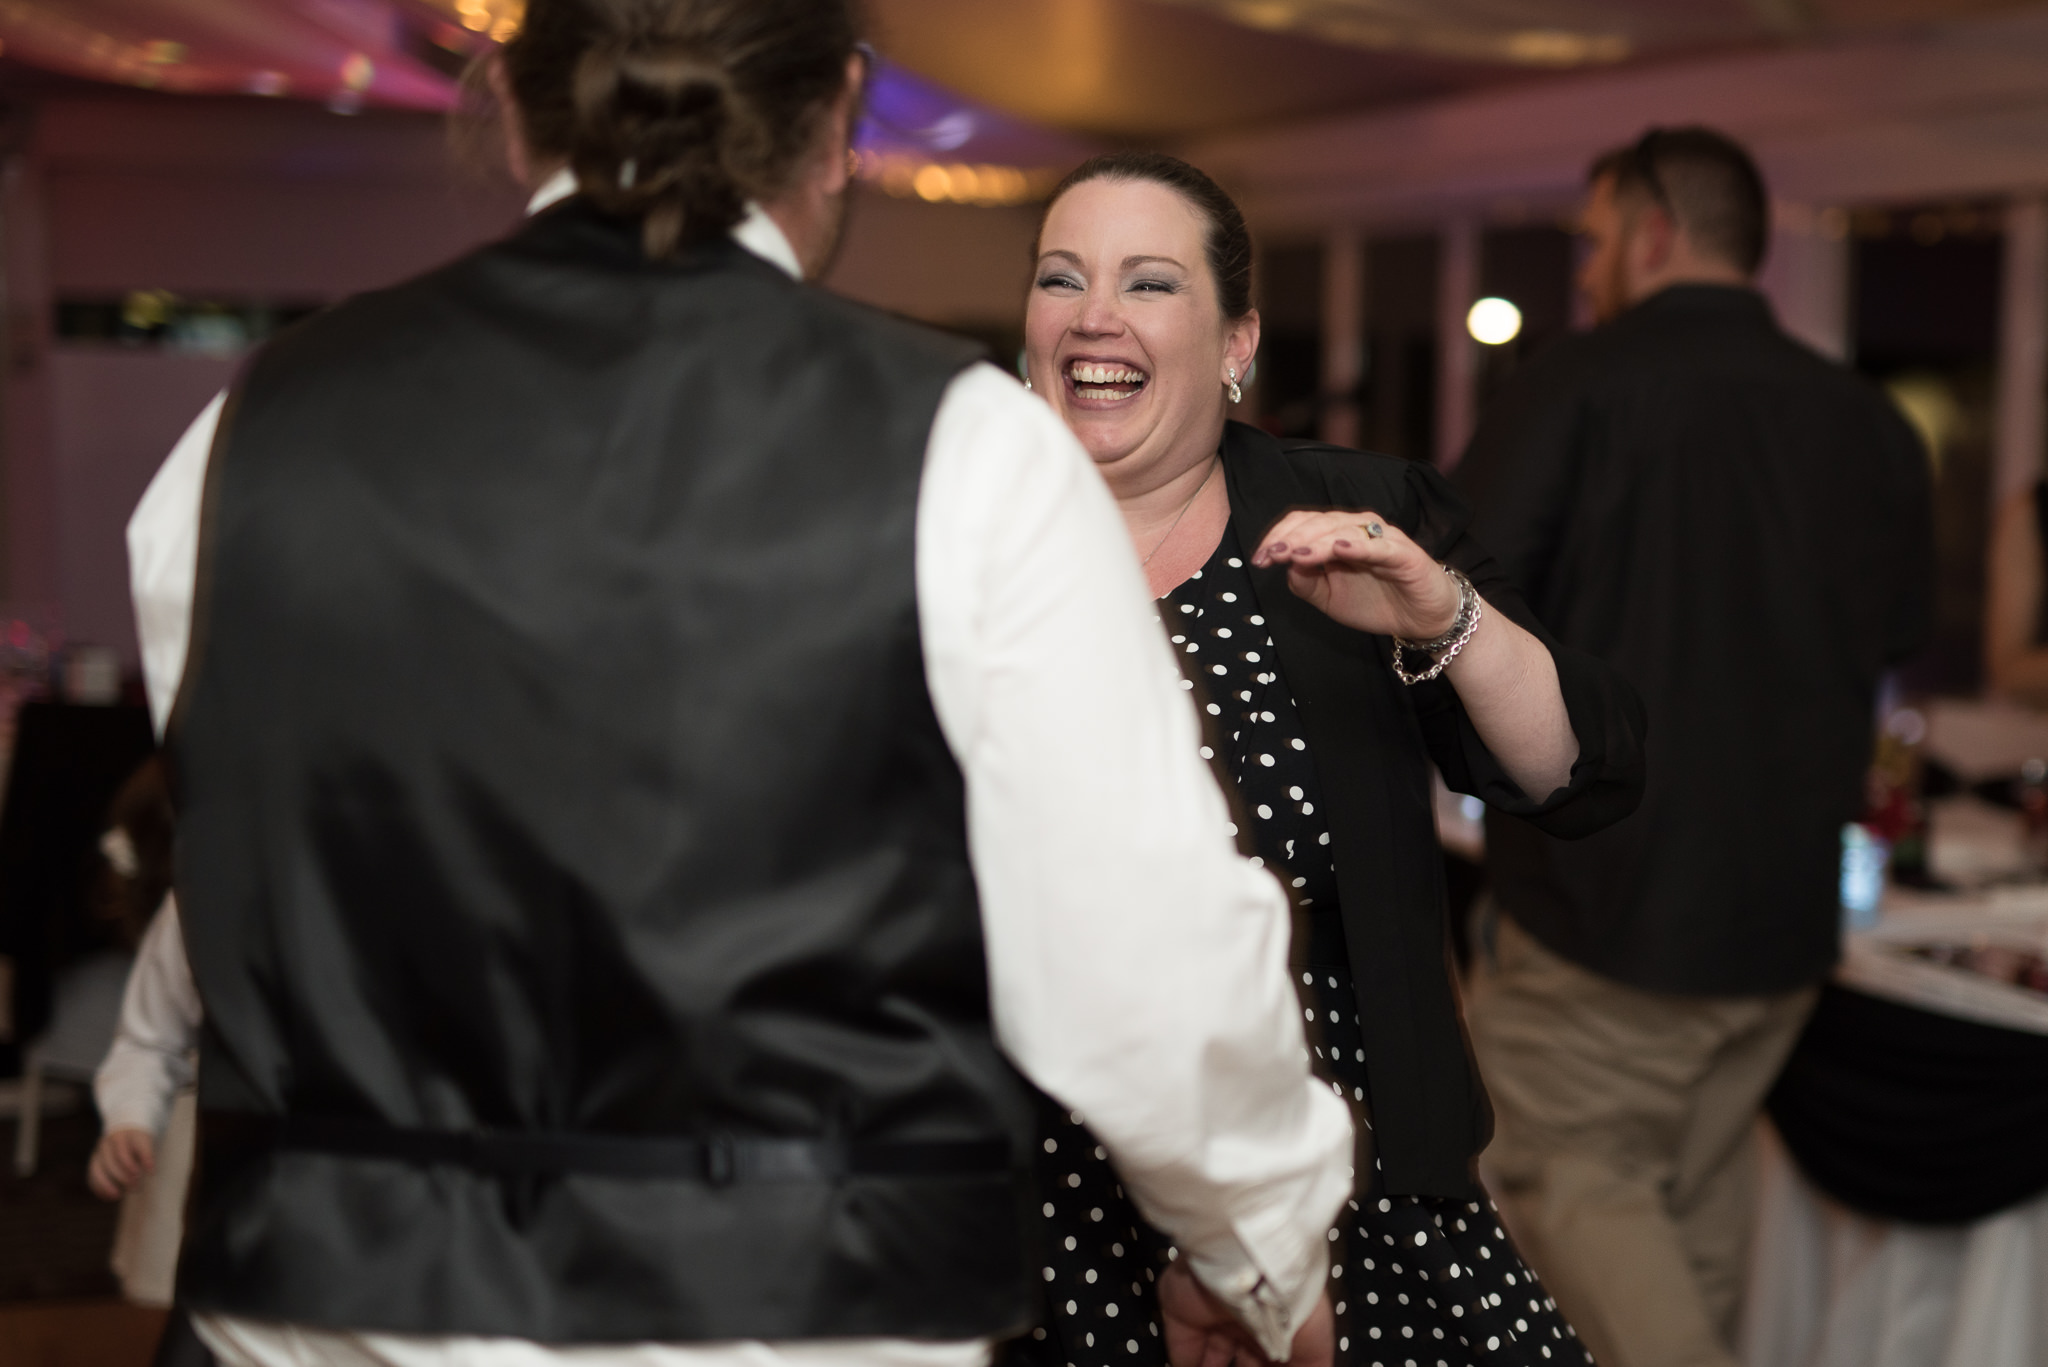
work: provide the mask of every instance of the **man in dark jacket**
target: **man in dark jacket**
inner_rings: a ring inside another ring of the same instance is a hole
[[[1602,323],[1520,374],[1487,413],[1459,475],[1480,510],[1474,535],[1496,554],[1559,639],[1614,663],[1649,705],[1648,790],[1635,816],[1580,842],[1557,842],[1518,822],[1489,824],[1489,869],[1499,920],[1469,1003],[1474,1045],[1499,1115],[1488,1163],[1529,1260],[1607,1367],[1734,1366],[1731,1343],[1748,1246],[1752,1120],[1837,955],[1840,829],[1859,813],[1879,673],[1923,643],[1930,622],[1932,553],[1928,465],[1914,435],[1876,388],[1785,336],[1750,283],[1766,244],[1767,196],[1744,150],[1708,129],[1657,130],[1594,164],[1584,222],[1592,248],[1580,277]]]

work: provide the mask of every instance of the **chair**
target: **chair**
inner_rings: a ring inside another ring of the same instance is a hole
[[[89,1084],[113,1041],[133,956],[121,951],[102,951],[77,962],[59,974],[54,985],[50,1027],[24,1049],[21,1093],[14,1157],[15,1173],[23,1178],[34,1174],[38,1165],[44,1086],[49,1079],[63,1079]]]

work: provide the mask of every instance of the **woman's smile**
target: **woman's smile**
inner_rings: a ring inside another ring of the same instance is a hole
[[[1063,374],[1069,402],[1078,407],[1105,409],[1117,407],[1136,397],[1150,381],[1150,375],[1142,368],[1127,361],[1074,356],[1064,364]]]

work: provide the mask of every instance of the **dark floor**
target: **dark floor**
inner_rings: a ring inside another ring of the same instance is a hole
[[[11,1161],[15,1132],[14,1121],[0,1119],[0,1304],[42,1300],[102,1298],[118,1295],[118,1287],[107,1265],[119,1206],[96,1199],[85,1185],[86,1168],[99,1129],[97,1115],[89,1105],[43,1122],[41,1161],[37,1173],[26,1180],[15,1177]]]

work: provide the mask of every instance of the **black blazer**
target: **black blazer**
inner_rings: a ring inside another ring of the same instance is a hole
[[[1632,812],[1643,788],[1644,710],[1635,692],[1608,665],[1552,641],[1489,556],[1466,533],[1470,511],[1446,481],[1428,465],[1316,443],[1281,441],[1247,425],[1229,423],[1222,446],[1233,528],[1248,551],[1287,510],[1304,507],[1373,510],[1471,578],[1490,607],[1522,625],[1550,648],[1581,751],[1567,787],[1536,798],[1521,792],[1481,741],[1447,681],[1404,687],[1392,673],[1390,639],[1342,627],[1288,590],[1284,567],[1250,571],[1281,667],[1305,727],[1327,807],[1343,922],[1363,1026],[1377,1151],[1389,1193],[1481,1199],[1472,1163],[1491,1136],[1491,1112],[1467,1047],[1451,983],[1442,863],[1433,822],[1429,765],[1433,761],[1451,787],[1568,839],[1598,830]]]

